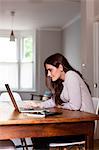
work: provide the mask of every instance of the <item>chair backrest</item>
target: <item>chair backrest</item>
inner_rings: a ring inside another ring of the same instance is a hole
[[[11,100],[9,95],[8,92],[2,92],[0,96],[0,101],[10,102]],[[21,96],[20,97],[19,93],[15,92],[13,92],[14,98],[15,96],[16,101],[22,101]]]
[[[95,111],[95,114],[98,114],[99,108],[99,98],[96,97],[92,97],[94,107]]]
[[[92,97],[92,99],[95,111],[95,114],[98,114],[99,110],[99,98],[97,97]],[[97,127],[97,119],[95,122],[94,135],[94,139],[97,139],[97,131],[96,133]]]

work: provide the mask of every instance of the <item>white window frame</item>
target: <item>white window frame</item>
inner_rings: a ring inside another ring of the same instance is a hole
[[[15,34],[17,39],[17,43],[18,57],[17,55],[18,59],[18,89],[12,89],[15,91],[21,91],[25,92],[26,91],[27,92],[36,91],[36,32],[32,31],[28,32],[29,31],[25,32],[21,31],[23,32],[18,32],[17,30],[17,34]],[[33,54],[34,54],[32,62],[32,66],[34,65],[34,70],[33,67],[32,68],[32,82],[31,80],[32,84],[32,88],[25,89],[21,89],[20,86],[20,67],[21,63],[20,59],[21,45],[21,39],[26,37],[30,37],[30,35],[33,39],[33,47],[32,51],[33,49]],[[6,35],[4,32],[4,36],[2,35],[0,35],[0,37],[9,37],[7,33]],[[0,90],[4,91],[6,89],[0,89]]]

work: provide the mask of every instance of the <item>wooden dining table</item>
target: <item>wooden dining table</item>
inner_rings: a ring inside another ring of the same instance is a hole
[[[86,150],[93,150],[94,148],[93,144],[94,138],[94,128],[95,120],[99,120],[99,115],[97,115],[89,113],[77,111],[74,111],[56,108],[51,109],[51,111],[57,111],[62,112],[62,114],[53,116],[50,116],[42,118],[36,118],[32,116],[29,116],[25,113],[20,113],[12,108],[8,107],[5,107],[5,104],[0,104],[0,140],[17,138],[21,138],[32,137],[36,138],[41,137],[53,137],[66,136],[83,135],[85,136],[85,140]]]

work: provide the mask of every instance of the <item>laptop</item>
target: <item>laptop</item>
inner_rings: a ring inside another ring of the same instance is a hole
[[[9,95],[13,105],[16,111],[17,110],[19,112],[26,112],[26,113],[30,112],[28,113],[33,112],[41,112],[45,109],[36,108],[38,107],[32,108],[34,107],[30,108],[32,107],[28,108],[30,107],[26,108],[27,107],[23,108],[25,107],[23,106],[20,107],[17,103],[14,97],[13,93],[10,88],[9,84],[5,84],[5,86]]]
[[[5,84],[5,86],[9,95],[13,105],[16,111],[24,113],[27,113],[27,116],[40,117],[40,118],[48,116],[59,115],[63,113],[59,111],[51,111],[47,109],[41,109],[36,107],[32,108],[27,107],[29,108],[24,107],[26,108],[22,107],[19,107],[15,99],[12,91],[11,90],[9,85],[7,84]]]

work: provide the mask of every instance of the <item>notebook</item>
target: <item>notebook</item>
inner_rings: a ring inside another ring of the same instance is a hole
[[[42,109],[35,107],[37,108],[28,108],[30,107],[26,108],[27,107],[23,108],[25,107],[19,107],[15,99],[12,91],[11,90],[9,85],[7,84],[5,84],[5,86],[9,95],[13,105],[16,111],[17,110],[19,112],[26,113],[24,114],[31,117],[35,117],[38,118],[38,117],[42,118],[48,116],[59,115],[63,113],[59,111],[51,111],[47,109]]]

